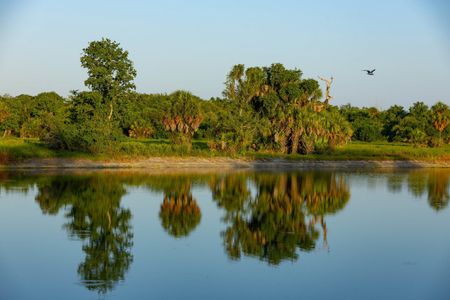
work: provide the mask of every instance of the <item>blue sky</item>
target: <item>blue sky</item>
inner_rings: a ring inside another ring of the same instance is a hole
[[[248,66],[263,65],[280,62],[291,68],[300,68],[304,73],[304,77],[335,76],[335,82],[332,88],[333,102],[338,105],[349,103],[359,106],[373,106],[384,108],[396,103],[406,106],[419,100],[431,104],[439,100],[450,104],[450,29],[450,5],[444,0],[351,1],[347,0],[297,1],[281,0],[238,1],[176,0],[154,1],[82,0],[72,1],[50,0],[0,0],[0,94],[16,95],[22,93],[34,94],[44,91],[55,91],[65,96],[72,89],[84,89],[85,71],[81,68],[79,60],[82,50],[92,40],[108,37],[119,42],[123,48],[129,51],[138,73],[136,81],[137,91],[148,93],[170,92],[179,89],[185,89],[205,98],[220,96],[227,73],[233,64],[242,63]],[[377,68],[376,76],[370,77],[360,71],[366,68]]]

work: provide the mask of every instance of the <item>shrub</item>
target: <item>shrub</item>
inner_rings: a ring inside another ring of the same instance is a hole
[[[151,137],[152,133],[154,132],[153,128],[149,125],[143,125],[142,123],[138,122],[135,121],[130,127],[129,131],[128,132],[129,137],[139,139],[147,138]]]

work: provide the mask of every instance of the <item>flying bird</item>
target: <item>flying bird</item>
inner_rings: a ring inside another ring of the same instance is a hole
[[[374,75],[374,73],[376,69],[372,69],[374,70],[361,70],[367,72],[367,75]]]

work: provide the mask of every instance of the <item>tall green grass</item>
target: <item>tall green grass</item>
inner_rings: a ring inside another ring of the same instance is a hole
[[[87,157],[88,154],[77,152],[61,151],[57,151],[50,149],[43,143],[36,139],[5,138],[0,138],[0,164],[8,164],[20,161],[27,159],[48,158],[61,157]]]
[[[28,159],[51,158],[80,158],[96,160],[120,160],[139,159],[149,157],[175,157],[187,157],[191,156],[200,157],[229,157],[229,154],[209,150],[206,140],[194,140],[191,150],[181,145],[176,145],[165,139],[153,139],[139,140],[127,139],[116,144],[107,153],[99,154],[93,154],[76,152],[51,150],[37,139],[0,138],[0,164],[9,164]],[[436,148],[420,148],[408,144],[380,142],[374,143],[353,142],[342,147],[320,153],[305,155],[296,154],[286,155],[269,152],[251,152],[238,154],[233,157],[253,159],[266,159],[281,158],[295,160],[418,160],[431,161],[435,160],[450,161],[450,145],[446,145]]]
[[[274,153],[256,153],[252,155],[255,158],[275,158],[273,157],[300,160],[422,160],[426,161],[441,160],[450,161],[450,145],[446,145],[434,148],[420,147],[415,147],[409,144],[401,143],[375,142],[370,143],[358,142],[353,142],[343,146],[332,150],[328,150],[321,153],[302,155],[296,154],[286,155],[282,155]]]

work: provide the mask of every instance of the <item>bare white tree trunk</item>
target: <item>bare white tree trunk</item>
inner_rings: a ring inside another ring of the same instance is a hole
[[[324,101],[326,105],[328,105],[330,100],[333,98],[330,94],[331,85],[333,81],[334,78],[332,77],[329,79],[323,78],[325,77],[318,76],[319,79],[325,82],[326,86],[325,101]]]

